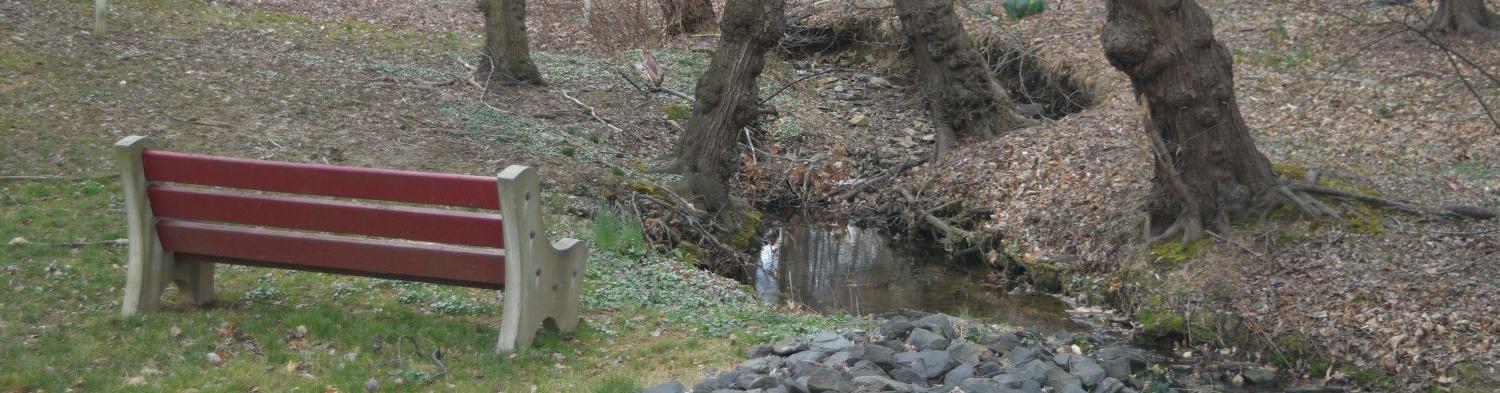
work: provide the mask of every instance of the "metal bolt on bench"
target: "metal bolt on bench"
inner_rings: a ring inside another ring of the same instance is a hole
[[[537,171],[525,166],[509,166],[495,178],[476,176],[281,162],[192,154],[155,150],[151,138],[130,135],[116,143],[130,238],[128,274],[122,315],[156,310],[167,283],[177,283],[183,301],[197,306],[214,302],[214,262],[506,290],[498,350],[505,352],[529,346],[539,325],[549,319],[564,333],[576,329],[587,247],[573,238],[548,243],[544,228]],[[478,212],[367,202],[378,201],[484,209]]]

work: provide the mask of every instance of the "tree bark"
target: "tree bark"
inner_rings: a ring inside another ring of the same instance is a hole
[[[1275,192],[1279,184],[1263,154],[1258,151],[1236,105],[1231,52],[1214,38],[1210,18],[1194,0],[1108,0],[1107,21],[1100,38],[1110,64],[1129,76],[1143,112],[1145,126],[1156,161],[1153,188],[1146,209],[1150,216],[1153,235],[1182,229],[1185,243],[1199,239],[1205,226],[1226,227],[1231,220],[1267,210],[1281,201]]]
[[[530,56],[525,19],[525,0],[479,0],[478,5],[484,16],[485,35],[484,56],[478,66],[477,75],[495,84],[503,86],[524,84],[531,85],[544,85],[541,76]]]
[[[1028,125],[1031,121],[1016,113],[1014,104],[1005,90],[997,82],[955,13],[953,0],[895,0],[894,5],[911,48],[922,90],[938,130],[935,154],[940,155],[964,138],[975,137],[988,139],[1006,131]]]
[[[676,148],[677,164],[684,174],[688,191],[707,211],[718,212],[729,204],[728,181],[740,168],[738,144],[743,129],[755,121],[758,116],[759,99],[756,87],[757,79],[765,64],[765,53],[777,44],[784,26],[783,8],[785,0],[729,0],[724,11],[721,40],[706,72],[699,77],[695,91],[695,103],[684,134],[679,138]]]
[[[1429,29],[1445,34],[1476,35],[1486,38],[1494,38],[1500,35],[1500,17],[1487,9],[1484,0],[1441,0],[1437,11],[1429,25]]]
[[[659,0],[664,20],[666,21],[665,34],[670,35],[698,33],[712,30],[717,24],[717,18],[714,13],[713,4],[708,0]]]

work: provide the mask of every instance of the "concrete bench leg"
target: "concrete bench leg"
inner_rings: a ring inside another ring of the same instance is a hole
[[[534,338],[539,324],[549,320],[562,332],[572,333],[576,328],[587,252],[585,245],[574,239],[566,239],[553,243],[548,243],[542,219],[543,210],[537,173],[534,169],[523,166],[510,166],[498,176],[498,182],[505,241],[505,289],[501,330],[496,349],[501,352],[508,352],[529,346]]]
[[[212,263],[177,262],[172,253],[163,250],[155,229],[156,219],[151,209],[147,194],[148,183],[145,178],[141,155],[143,150],[154,145],[149,138],[138,136],[129,136],[116,143],[115,147],[125,199],[125,206],[129,238],[127,282],[121,311],[124,316],[153,311],[160,307],[161,294],[169,282],[176,282],[179,286],[183,299],[196,306],[213,302],[213,267]]]

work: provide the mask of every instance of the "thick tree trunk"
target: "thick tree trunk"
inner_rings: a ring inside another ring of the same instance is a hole
[[[969,137],[990,138],[1003,132],[1028,125],[1030,121],[1017,114],[1007,93],[997,82],[955,13],[953,0],[895,0],[894,5],[916,62],[918,75],[934,124],[938,128],[936,154],[940,155],[962,138]]]
[[[717,25],[717,21],[711,0],[659,0],[664,19],[666,22],[665,33],[669,35],[675,35],[687,33],[698,33],[712,30]]]
[[[728,0],[724,11],[721,40],[707,70],[697,81],[693,111],[684,133],[677,142],[676,151],[679,169],[683,170],[688,191],[710,212],[720,211],[729,204],[728,181],[740,168],[738,141],[744,134],[740,131],[756,120],[758,113],[757,79],[765,63],[765,53],[777,44],[784,26],[783,8],[785,0]]]
[[[1258,150],[1238,110],[1234,92],[1231,52],[1214,38],[1210,18],[1194,0],[1108,0],[1107,22],[1102,33],[1102,43],[1109,63],[1129,76],[1138,100],[1145,112],[1144,124],[1156,158],[1154,185],[1148,206],[1153,234],[1182,229],[1185,242],[1201,238],[1204,226],[1225,227],[1230,221],[1272,207],[1280,200],[1275,191],[1279,185],[1267,159]]]
[[[517,85],[521,84],[542,85],[543,81],[529,54],[529,47],[525,19],[525,0],[479,0],[478,5],[484,16],[485,34],[484,57],[480,61],[477,72],[479,76],[499,85]]]
[[[1500,35],[1500,17],[1487,9],[1484,0],[1441,0],[1438,9],[1429,26],[1430,29],[1446,34],[1477,35],[1486,38],[1494,38]]]

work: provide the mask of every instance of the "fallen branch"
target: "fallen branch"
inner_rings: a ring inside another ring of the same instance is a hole
[[[682,99],[691,105],[696,101],[690,96],[684,93],[668,88],[660,86],[653,86],[649,84],[642,85],[638,84],[623,71],[619,70],[615,70],[618,75],[632,85],[635,89],[644,93],[664,93]]]
[[[845,201],[849,201],[875,184],[893,178],[909,168],[923,164],[930,160],[932,156],[924,156],[924,157],[902,163],[871,179],[861,182],[851,189],[839,195],[836,200]],[[826,200],[827,196],[821,199]]]
[[[822,75],[837,71],[834,69],[829,69],[805,75],[791,82],[784,85],[770,95],[760,100],[760,104],[765,104],[788,88],[813,77]]]

